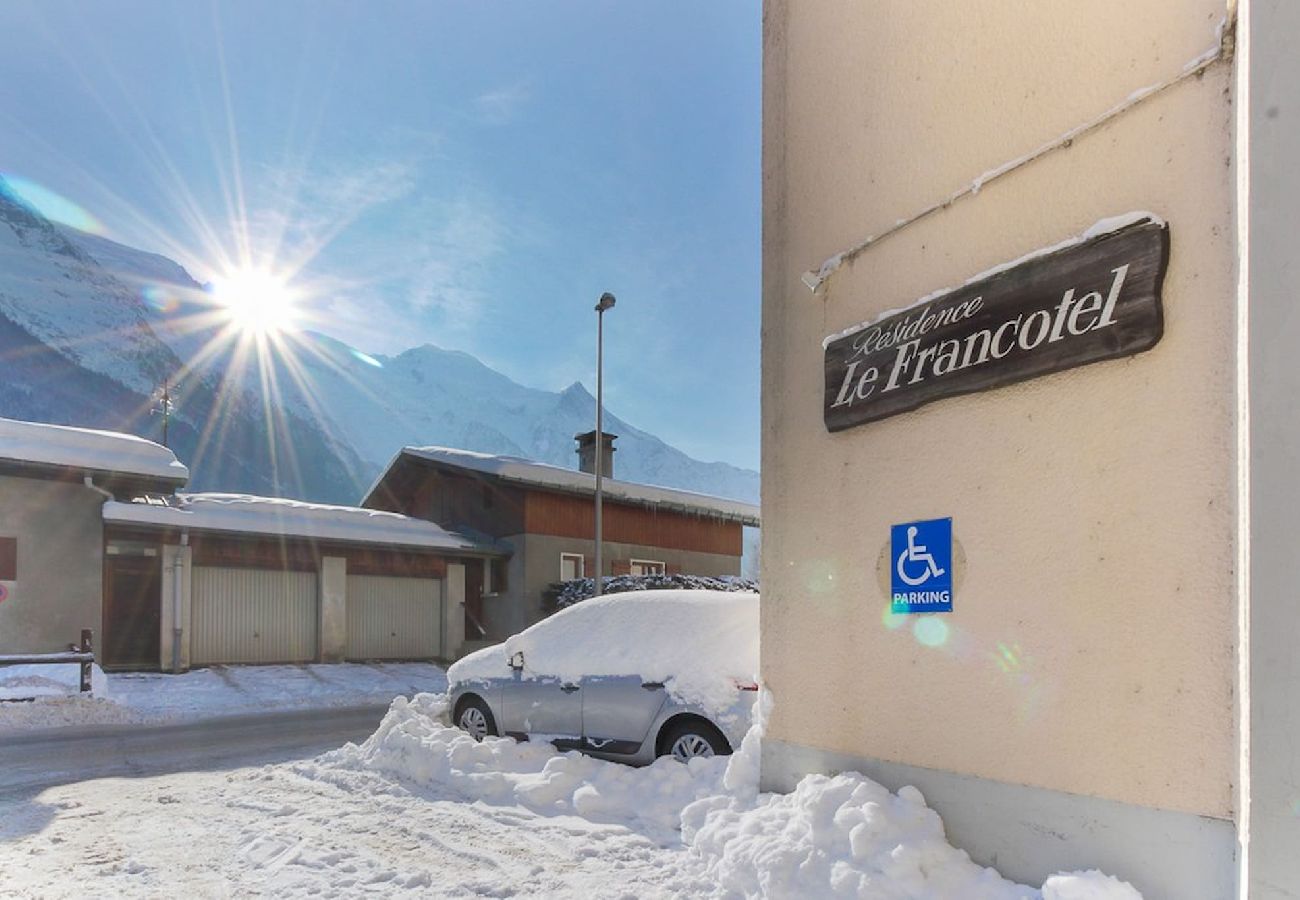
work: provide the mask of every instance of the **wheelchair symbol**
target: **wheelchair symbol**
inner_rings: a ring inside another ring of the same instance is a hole
[[[939,577],[945,574],[945,570],[939,566],[925,545],[918,545],[914,542],[919,530],[914,526],[908,526],[907,531],[907,548],[899,555],[896,566],[897,573],[900,579],[909,586],[918,586],[933,578]],[[913,577],[909,575],[906,567],[907,563],[922,563],[926,566],[919,576]]]

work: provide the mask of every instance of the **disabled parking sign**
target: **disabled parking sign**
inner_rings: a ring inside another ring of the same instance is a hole
[[[953,607],[952,543],[952,518],[945,518],[891,525],[891,612],[897,614],[951,612]]]

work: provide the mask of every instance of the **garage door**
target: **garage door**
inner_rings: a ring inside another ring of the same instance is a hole
[[[416,659],[442,656],[441,637],[442,580],[363,575],[349,575],[347,581],[347,632],[346,655],[348,659]]]
[[[316,659],[318,602],[317,573],[305,572],[198,566],[194,568],[192,586],[192,637],[191,652],[193,664],[304,662]]]

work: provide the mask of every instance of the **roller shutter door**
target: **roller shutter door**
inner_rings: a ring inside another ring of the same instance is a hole
[[[349,575],[347,581],[347,629],[346,658],[355,660],[376,659],[418,659],[442,656],[441,635],[443,582],[439,579],[410,578],[367,575]]]
[[[192,635],[191,654],[193,664],[308,662],[317,658],[318,575],[311,572],[196,566],[193,571],[192,594]]]

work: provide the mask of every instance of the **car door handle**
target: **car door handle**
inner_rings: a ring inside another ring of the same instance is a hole
[[[578,691],[580,688],[580,686],[576,684],[561,684],[561,690],[566,693],[572,693]]]
[[[644,690],[651,691],[660,690],[664,688],[664,682],[643,682],[641,686]]]

